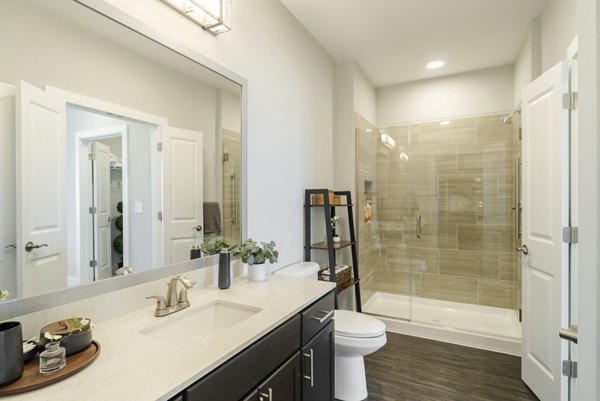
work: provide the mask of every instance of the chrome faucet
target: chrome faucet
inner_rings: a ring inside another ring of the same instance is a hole
[[[159,296],[150,296],[145,299],[157,299],[154,315],[157,317],[165,316],[186,308],[190,306],[187,296],[187,290],[191,288],[197,282],[193,282],[183,276],[176,276],[171,278],[167,285],[167,297]],[[177,282],[181,282],[184,288],[178,294],[177,289]]]

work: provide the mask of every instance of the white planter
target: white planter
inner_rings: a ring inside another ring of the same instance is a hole
[[[342,239],[338,236],[335,236],[332,238],[334,243],[339,243],[341,240]]]
[[[267,265],[266,263],[258,265],[248,266],[248,279],[251,281],[261,281],[265,280],[267,271]]]

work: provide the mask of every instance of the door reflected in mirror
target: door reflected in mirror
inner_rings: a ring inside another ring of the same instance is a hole
[[[0,3],[0,48],[5,49],[0,67],[0,207],[0,289],[11,292],[9,299],[40,294],[112,277],[123,271],[138,272],[189,260],[192,248],[200,246],[202,241],[221,235],[231,244],[239,243],[241,235],[241,89],[239,85],[179,54],[70,0],[42,1],[7,0]]]

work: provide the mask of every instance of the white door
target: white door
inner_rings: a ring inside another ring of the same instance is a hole
[[[170,264],[190,260],[190,250],[196,241],[201,244],[203,234],[201,227],[203,223],[203,186],[202,133],[178,128],[168,127],[167,131],[163,137],[163,202],[164,211],[163,215],[164,223],[164,264]]]
[[[567,346],[560,340],[558,334],[562,324],[565,328],[568,321],[568,245],[562,242],[562,228],[568,226],[569,198],[568,131],[568,111],[562,108],[562,95],[568,92],[568,65],[562,61],[523,89],[522,95],[523,161],[523,247],[528,247],[528,254],[522,255],[523,294],[522,378],[541,401],[568,400],[567,386],[561,372],[561,361],[567,358]]]
[[[110,176],[110,147],[104,144],[96,141],[92,142],[93,166],[93,179],[92,184],[93,190],[93,206],[95,209],[93,225],[94,257],[96,261],[96,269],[95,280],[105,279],[112,276],[112,266],[111,261],[112,257],[111,224],[111,199],[110,195],[111,191]]]
[[[0,199],[3,199],[0,203],[0,290],[8,290],[13,299],[16,295],[16,233],[15,228],[16,224],[15,213],[16,204],[15,191],[15,86],[0,83]]]
[[[66,106],[65,101],[51,96],[40,89],[21,81],[17,93],[16,185],[17,205],[17,237],[18,293],[20,297],[66,288],[67,284],[66,227]]]

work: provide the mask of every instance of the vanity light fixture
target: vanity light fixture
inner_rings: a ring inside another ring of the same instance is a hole
[[[432,69],[437,69],[443,67],[445,64],[445,62],[441,60],[437,60],[429,62],[426,66],[428,68],[426,69],[434,70]]]
[[[396,141],[390,136],[386,133],[381,133],[380,138],[380,139],[384,146],[388,147],[390,149],[394,149],[396,145]]]
[[[231,30],[231,0],[162,0],[162,1],[194,22],[199,25],[205,30],[216,36]]]

